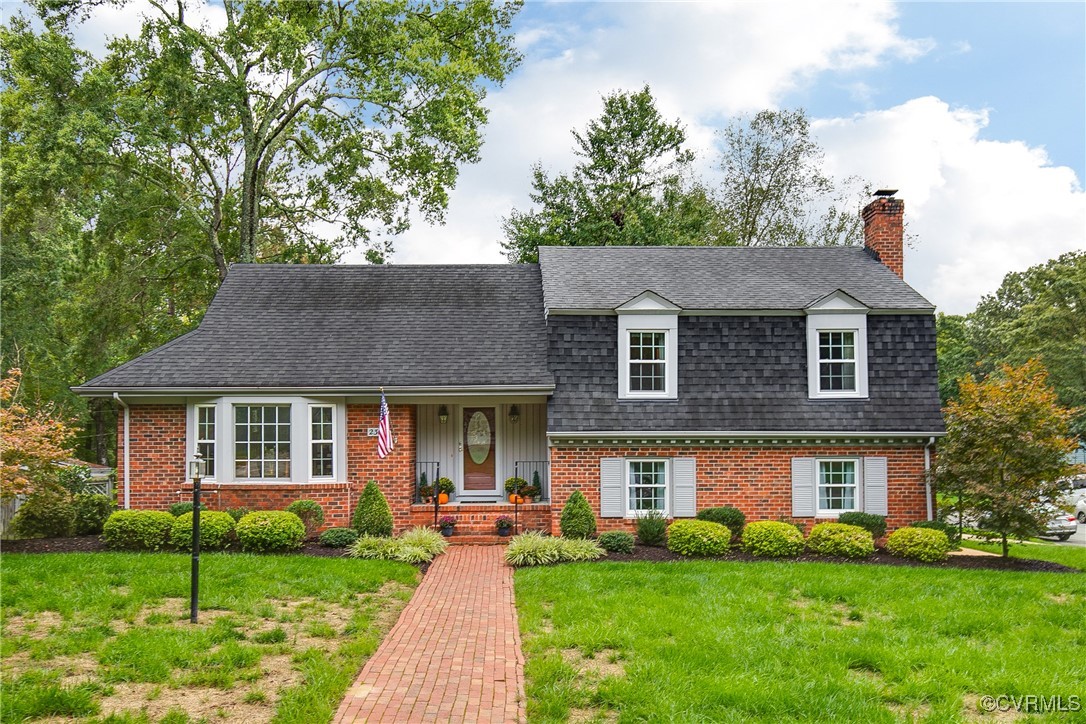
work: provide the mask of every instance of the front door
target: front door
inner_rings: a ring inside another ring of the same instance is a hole
[[[496,492],[495,417],[495,407],[464,407],[463,412],[463,484],[464,492],[469,495]]]

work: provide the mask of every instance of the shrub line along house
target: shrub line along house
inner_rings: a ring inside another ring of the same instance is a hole
[[[925,475],[936,438],[944,433],[937,386],[934,307],[903,281],[903,201],[885,194],[864,208],[865,247],[542,247],[539,264],[412,266],[233,265],[198,329],[73,389],[85,396],[113,396],[124,413],[118,433],[118,502],[125,508],[164,508],[191,495],[184,464],[198,448],[211,465],[204,495],[210,507],[281,508],[297,498],[311,498],[326,508],[326,526],[347,525],[363,485],[375,479],[389,500],[397,529],[432,522],[433,508],[419,499],[420,482],[448,476],[456,487],[445,513],[457,516],[461,532],[493,532],[493,518],[511,512],[502,483],[513,475],[541,483],[540,501],[520,508],[524,527],[557,532],[562,506],[574,490],[582,490],[597,514],[600,529],[632,529],[636,518],[653,509],[670,518],[692,516],[702,507],[736,505],[751,519],[827,520],[852,509],[887,515],[890,529],[932,516],[933,503]],[[380,390],[388,400],[395,447],[386,458],[376,455]]]

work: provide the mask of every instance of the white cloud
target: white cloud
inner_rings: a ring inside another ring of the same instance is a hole
[[[908,231],[917,239],[913,247],[906,250],[905,273],[908,281],[943,311],[962,314],[971,310],[982,295],[994,292],[1007,272],[1019,271],[1074,249],[1086,249],[1086,196],[1072,168],[1053,166],[1044,150],[1017,141],[1001,142],[980,137],[989,120],[987,110],[954,109],[936,97],[923,97],[886,110],[869,112],[852,118],[817,121],[814,130],[827,151],[827,168],[837,174],[858,174],[880,187],[899,188],[899,197],[905,200]]]

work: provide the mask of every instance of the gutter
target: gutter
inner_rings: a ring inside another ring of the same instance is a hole
[[[297,395],[379,396],[383,391],[389,395],[477,396],[500,395],[527,395],[550,394],[556,389],[554,384],[538,385],[488,385],[466,386],[379,386],[276,387],[272,386],[197,387],[91,387],[83,385],[70,388],[75,394],[86,397],[107,397],[111,395],[116,399],[119,393],[140,396],[188,396],[200,394],[222,396],[232,394]]]
[[[118,392],[113,392],[113,399],[124,409],[123,430],[123,443],[124,451],[123,460],[124,464],[123,491],[123,506],[126,510],[130,508],[130,437],[129,433],[130,427],[130,409],[127,403],[123,401]]]
[[[932,435],[924,447],[925,490],[926,492],[926,506],[927,520],[930,521],[934,519],[933,502],[933,493],[931,475],[931,452],[937,439]]]

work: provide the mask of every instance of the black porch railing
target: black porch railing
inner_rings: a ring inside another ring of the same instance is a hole
[[[425,502],[422,493],[422,487],[429,486],[432,492],[436,493],[435,484],[440,475],[440,463],[436,462],[416,462],[415,485],[415,503]]]
[[[516,461],[514,465],[514,476],[524,479],[528,483],[539,488],[538,501],[549,501],[549,461]]]

